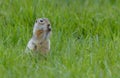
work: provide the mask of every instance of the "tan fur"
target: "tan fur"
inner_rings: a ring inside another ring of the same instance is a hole
[[[27,45],[27,48],[35,52],[40,52],[42,54],[47,54],[49,52],[50,48],[50,41],[49,37],[51,33],[51,26],[49,20],[46,18],[40,18],[38,19],[37,19],[34,25],[33,31],[33,35],[31,39],[29,41]]]
[[[43,32],[43,30],[37,30],[36,33],[37,37],[39,37]]]

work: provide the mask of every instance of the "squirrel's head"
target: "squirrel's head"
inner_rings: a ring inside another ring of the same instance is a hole
[[[51,31],[51,25],[49,20],[47,19],[49,18],[39,18],[37,19],[36,19],[35,23],[35,27],[38,29],[49,32]]]
[[[51,33],[51,25],[49,20],[47,19],[49,18],[38,18],[35,22],[33,32],[34,36],[35,34],[37,38],[49,38],[49,37]]]

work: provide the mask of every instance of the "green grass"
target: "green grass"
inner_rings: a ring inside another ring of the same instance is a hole
[[[120,0],[32,0],[0,0],[0,78],[120,78]],[[38,59],[24,54],[24,51],[28,42],[32,35],[32,31],[35,19],[40,17],[48,17],[51,22],[53,31],[51,39],[51,50],[46,59]]]

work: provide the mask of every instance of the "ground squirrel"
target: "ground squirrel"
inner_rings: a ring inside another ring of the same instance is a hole
[[[28,50],[28,49],[35,52],[40,52],[41,54],[45,54],[49,52],[50,48],[50,41],[51,27],[50,20],[49,22],[48,18],[38,18],[35,22],[33,30],[33,35],[31,39],[29,41],[27,45],[27,52]]]

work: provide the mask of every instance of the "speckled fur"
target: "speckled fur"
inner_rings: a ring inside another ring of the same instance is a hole
[[[50,48],[50,39],[51,29],[51,25],[48,19],[49,18],[38,18],[35,23],[34,26],[33,31],[33,35],[31,39],[29,41],[27,45],[27,49],[28,49],[34,52],[40,52],[41,54],[45,54],[49,52]]]

